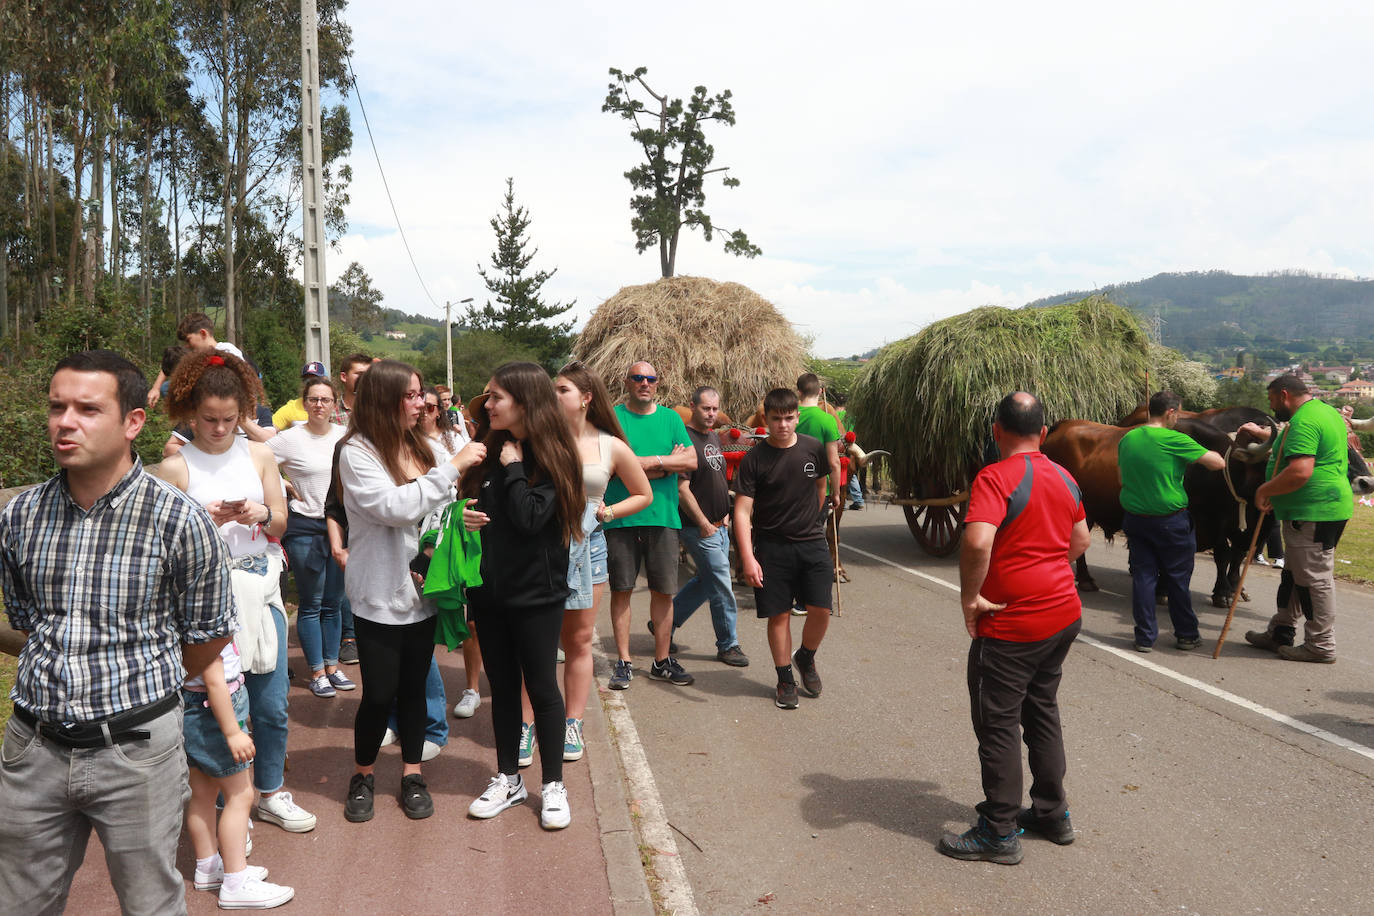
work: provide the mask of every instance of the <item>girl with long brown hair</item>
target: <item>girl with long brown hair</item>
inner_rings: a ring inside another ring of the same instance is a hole
[[[545,747],[557,748],[563,733],[564,705],[556,677],[556,653],[566,597],[569,546],[582,538],[583,494],[580,459],[548,376],[537,364],[516,361],[497,368],[486,395],[477,406],[478,432],[488,451],[481,464],[467,470],[460,481],[459,494],[476,500],[463,511],[466,529],[482,531],[481,585],[466,592],[481,639],[481,654],[491,688],[498,771],[485,792],[468,808],[471,817],[489,818],[529,797],[517,766],[520,738],[520,693],[522,677],[533,703],[535,730]],[[565,828],[570,821],[566,789],[562,781],[562,753],[543,754],[542,825],[547,829]]]
[[[555,393],[574,440],[581,465],[584,493],[583,527],[584,539],[571,547],[567,582],[572,592],[565,604],[560,641],[565,654],[564,673],[565,718],[563,760],[573,762],[582,758],[584,746],[582,722],[593,679],[592,642],[597,611],[608,580],[605,537],[600,522],[633,514],[649,506],[653,492],[641,465],[625,439],[602,378],[579,360],[563,366],[554,382]],[[536,741],[532,723],[534,714],[527,694],[522,694],[522,734],[519,762],[522,767],[532,762]],[[612,476],[622,479],[630,495],[610,506],[602,500]]]
[[[401,804],[408,818],[430,817],[434,807],[421,772],[426,720],[425,683],[433,657],[436,605],[421,595],[408,564],[418,554],[419,520],[451,500],[451,488],[460,473],[475,466],[487,453],[481,443],[470,443],[448,459],[419,433],[416,422],[423,402],[422,380],[414,368],[392,359],[375,363],[357,384],[349,429],[340,448],[339,474],[349,525],[349,556],[345,571],[345,588],[352,605],[363,684],[362,696],[354,725],[355,772],[350,782],[344,816],[355,823],[373,817],[374,768],[393,702],[396,707],[402,757]]]

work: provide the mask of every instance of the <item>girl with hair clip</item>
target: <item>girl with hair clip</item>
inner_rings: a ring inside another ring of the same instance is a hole
[[[520,740],[520,691],[522,676],[533,704],[535,730],[545,747],[557,748],[564,726],[564,706],[556,676],[556,652],[567,596],[568,549],[582,539],[583,496],[581,461],[546,371],[534,363],[512,362],[497,368],[485,397],[475,400],[479,435],[487,448],[485,460],[465,472],[459,484],[459,495],[477,500],[463,509],[466,529],[482,531],[481,584],[467,592],[481,638],[481,654],[491,688],[498,773],[468,810],[471,817],[490,818],[529,797],[517,765]],[[542,827],[559,830],[571,823],[567,795],[562,779],[562,753],[542,754]]]
[[[316,817],[298,806],[283,786],[288,734],[287,703],[288,684],[286,619],[279,584],[282,565],[280,549],[267,536],[280,537],[287,528],[287,509],[275,457],[267,446],[236,435],[236,429],[249,417],[262,393],[256,374],[244,361],[224,351],[191,353],[179,362],[170,379],[167,407],[172,420],[189,424],[195,439],[160,464],[160,475],[204,506],[227,544],[233,569],[231,575],[240,626],[236,641],[243,670],[256,751],[252,777],[259,794],[258,817],[293,833],[314,830]]]
[[[354,725],[355,772],[350,781],[344,815],[352,823],[373,818],[374,767],[394,702],[403,763],[400,797],[404,813],[413,819],[430,817],[434,806],[421,771],[426,722],[426,681],[434,652],[437,608],[432,600],[423,598],[408,563],[418,554],[420,520],[452,500],[451,488],[461,473],[477,464],[487,453],[482,443],[469,443],[449,458],[420,433],[416,424],[424,399],[420,374],[407,364],[383,359],[372,366],[357,384],[349,428],[339,452],[339,477],[348,520],[349,552],[344,585],[353,610],[363,687]]]
[[[579,360],[564,366],[555,380],[555,393],[573,437],[580,459],[585,503],[582,520],[583,541],[571,545],[568,569],[568,587],[573,591],[565,603],[560,642],[565,653],[564,674],[565,719],[563,761],[579,761],[585,752],[582,723],[593,680],[592,639],[598,609],[608,578],[605,535],[599,526],[602,521],[634,514],[650,505],[653,492],[641,465],[626,440],[602,378]],[[519,765],[531,764],[536,743],[533,726],[533,712],[527,692],[522,691],[522,729]],[[610,477],[618,475],[631,495],[609,507],[602,502]]]

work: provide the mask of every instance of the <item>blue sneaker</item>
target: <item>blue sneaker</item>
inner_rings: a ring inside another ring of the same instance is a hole
[[[953,858],[969,861],[986,861],[1007,865],[1017,865],[1024,857],[1017,830],[1006,836],[996,836],[989,828],[985,819],[981,817],[976,825],[961,835],[945,834],[938,843],[938,852]]]
[[[623,690],[628,688],[633,677],[631,661],[618,659],[615,663],[613,673],[608,682],[608,688],[615,690]]]
[[[567,718],[565,730],[565,744],[563,757],[564,761],[569,762],[580,760],[584,753],[583,727],[582,720],[574,718]]]
[[[537,741],[533,725],[529,723],[522,723],[518,765],[523,768],[532,764]]]

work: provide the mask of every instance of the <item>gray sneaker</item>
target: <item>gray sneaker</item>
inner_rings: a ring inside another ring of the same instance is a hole
[[[727,665],[737,667],[747,667],[749,664],[749,660],[738,645],[736,645],[724,650],[718,651],[717,656],[717,660]]]
[[[623,690],[628,688],[633,677],[631,661],[626,660],[616,660],[614,669],[608,683],[609,688],[615,690]]]

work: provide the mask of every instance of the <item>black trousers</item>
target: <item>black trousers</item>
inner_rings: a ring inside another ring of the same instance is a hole
[[[523,681],[532,705],[543,782],[561,781],[565,730],[565,703],[558,684],[556,655],[564,617],[563,602],[535,608],[512,608],[472,601],[482,659],[491,690],[491,706],[499,772],[509,775],[517,774],[521,726],[521,685]]]
[[[362,683],[362,694],[354,725],[355,763],[360,766],[372,766],[377,758],[393,704],[396,708],[398,737],[404,763],[420,764],[422,755],[427,718],[425,686],[434,650],[437,617],[431,617],[415,623],[402,625],[386,625],[356,616],[355,626]]]
[[[976,807],[993,832],[1002,837],[1014,831],[1022,799],[1023,781],[1020,742],[1024,737],[1032,778],[1030,797],[1033,817],[1047,821],[1061,817],[1068,808],[1063,783],[1066,767],[1057,697],[1063,662],[1082,625],[1080,619],[1047,639],[1034,642],[1017,642],[981,637],[971,642],[967,670],[973,726],[977,737],[985,800]]]

